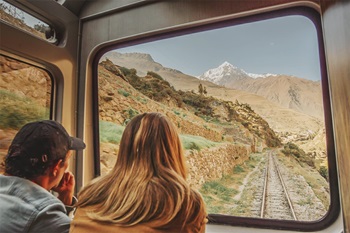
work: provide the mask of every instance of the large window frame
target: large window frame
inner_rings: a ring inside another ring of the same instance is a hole
[[[321,70],[321,82],[323,98],[324,114],[326,133],[327,157],[329,169],[330,203],[329,209],[326,215],[318,221],[312,221],[308,222],[296,221],[267,219],[263,219],[244,217],[230,216],[218,214],[209,214],[209,223],[258,228],[264,228],[290,230],[297,231],[315,231],[324,229],[332,224],[338,217],[340,213],[340,203],[338,193],[338,184],[335,149],[329,88],[323,38],[321,16],[315,9],[307,7],[294,7],[286,9],[279,10],[253,15],[219,20],[217,19],[208,22],[188,25],[182,25],[176,28],[169,29],[143,34],[121,39],[112,43],[110,42],[100,48],[92,62],[93,72],[93,111],[94,153],[94,168],[95,176],[99,176],[101,172],[100,166],[99,123],[98,82],[98,63],[103,54],[111,50],[149,42],[172,37],[219,28],[279,17],[293,15],[299,15],[307,17],[314,23],[317,32],[319,55],[319,59]]]

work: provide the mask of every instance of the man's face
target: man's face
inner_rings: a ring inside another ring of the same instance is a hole
[[[55,187],[59,184],[64,174],[67,169],[69,164],[69,160],[72,154],[72,150],[69,150],[66,155],[66,157],[64,161],[62,161],[62,163],[60,167],[59,168],[58,173],[56,177],[56,182]]]

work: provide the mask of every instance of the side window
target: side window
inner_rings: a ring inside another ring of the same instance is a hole
[[[101,56],[98,65],[98,99],[101,173],[104,174],[113,168],[118,152],[118,145],[125,126],[131,118],[140,113],[153,111],[165,113],[178,128],[186,155],[189,171],[188,181],[201,192],[205,200],[209,214],[213,216],[219,215],[269,219],[301,221],[322,221],[330,207],[330,190],[328,170],[328,155],[325,126],[324,109],[320,57],[317,32],[314,23],[305,16],[292,15],[233,26],[227,26],[144,43],[130,45],[120,44]]]
[[[50,43],[57,43],[56,33],[55,29],[48,24],[26,12],[7,2],[3,0],[0,0],[0,20],[1,20],[11,25],[35,36],[45,40]]]
[[[0,159],[1,163],[0,170],[1,174],[3,171],[3,160],[6,155],[9,146],[17,131],[25,124],[31,121],[50,118],[51,92],[52,82],[48,72],[32,65],[22,62],[0,54],[0,138]]]

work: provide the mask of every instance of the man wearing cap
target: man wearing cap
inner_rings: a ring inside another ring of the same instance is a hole
[[[72,137],[68,134],[62,125],[57,122],[48,120],[29,123],[22,127],[16,135],[11,144],[5,159],[5,174],[0,176],[0,233],[15,232],[46,232],[50,233],[59,232],[69,232],[70,220],[65,206],[73,206],[73,198],[75,183],[74,176],[66,170],[73,150],[81,150],[85,148],[85,144],[81,139]],[[54,190],[57,194],[57,197],[49,192]]]

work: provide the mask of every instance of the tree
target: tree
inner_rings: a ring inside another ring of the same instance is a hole
[[[38,22],[38,23],[34,25],[34,29],[40,32],[45,33],[48,28],[47,26],[42,23]]]
[[[199,94],[203,95],[203,88],[202,84],[199,84],[198,89]]]

